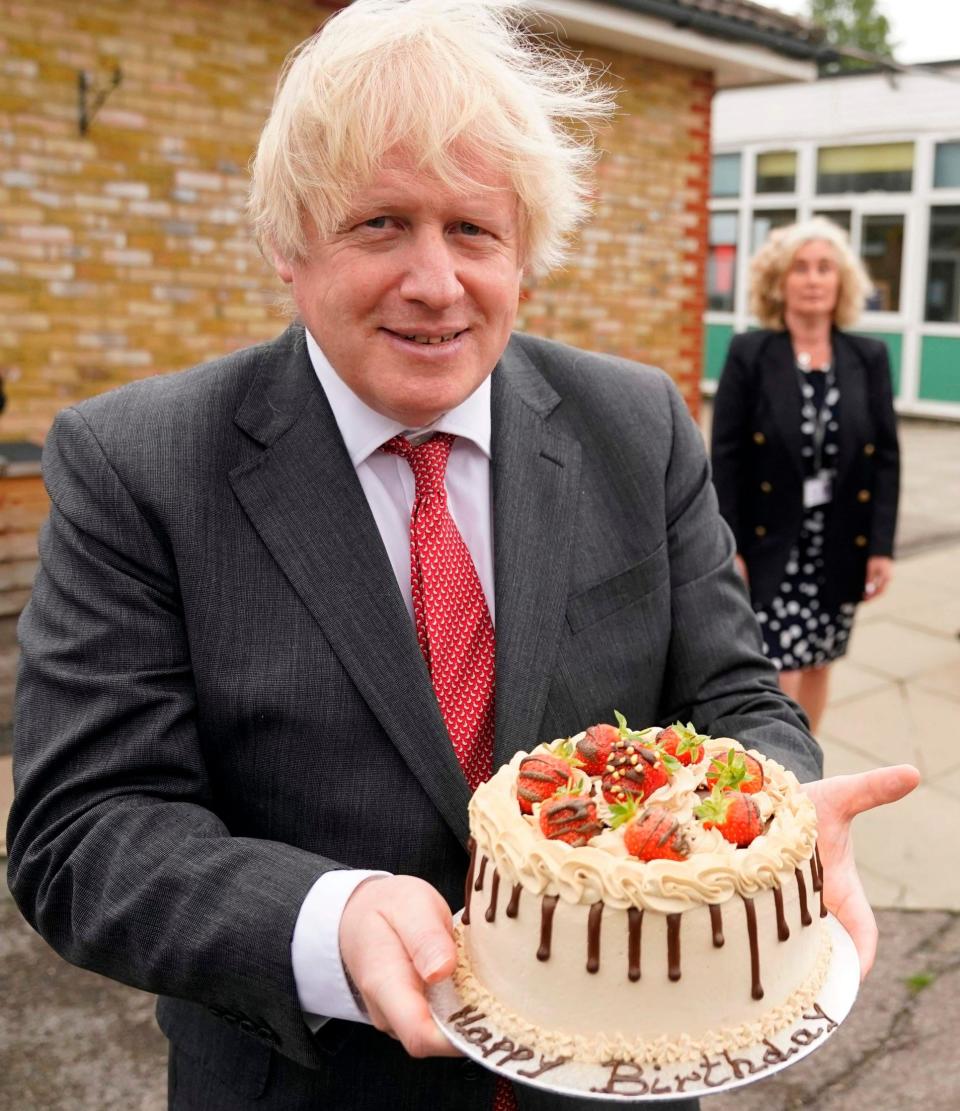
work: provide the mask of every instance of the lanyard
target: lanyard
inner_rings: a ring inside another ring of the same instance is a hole
[[[835,382],[835,376],[832,363],[826,369],[816,372],[824,375],[824,390],[822,402],[815,413],[813,439],[813,474],[818,475],[821,471],[823,464],[823,450],[829,416],[829,407],[827,403],[827,397]],[[804,388],[809,378],[795,363],[795,369],[800,390],[801,404],[802,409],[807,406],[808,400],[805,395]],[[808,402],[813,409],[813,398]]]

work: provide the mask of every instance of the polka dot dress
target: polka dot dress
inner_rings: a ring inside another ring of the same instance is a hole
[[[845,654],[855,614],[855,604],[843,603],[837,612],[826,611],[821,607],[820,594],[826,579],[823,552],[824,536],[831,504],[805,510],[798,538],[790,553],[779,590],[768,607],[755,607],[763,636],[764,650],[778,670],[794,670],[825,664]],[[834,416],[840,392],[822,371],[802,371],[801,449],[805,478],[814,475],[814,434],[818,412],[822,410],[826,419],[822,463],[829,468],[837,455],[837,422]]]

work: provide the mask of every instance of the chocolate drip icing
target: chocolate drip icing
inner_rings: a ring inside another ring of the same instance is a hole
[[[681,962],[680,931],[681,917],[679,913],[667,914],[668,954],[668,978],[674,982],[681,980]]]
[[[827,913],[824,900],[824,875],[822,863],[819,852],[818,842],[815,845],[815,857],[820,880],[820,918],[825,917]]]
[[[758,1000],[763,999],[764,993],[760,978],[760,966],[756,916],[756,912],[753,899],[746,896],[741,895],[745,908],[747,921],[751,960],[752,998]]]
[[[586,970],[590,973],[596,973],[600,965],[600,931],[602,915],[604,907],[602,899],[591,905],[588,920],[588,946]]]
[[[820,869],[820,865],[818,853],[815,846],[815,852],[810,861],[810,867],[813,891],[818,893],[822,888],[822,873]]]
[[[512,889],[510,898],[505,913],[508,918],[516,918],[518,913],[518,908],[522,887],[521,883],[516,883]]]
[[[709,907],[711,920],[713,947],[719,948],[724,946],[725,940],[723,931],[722,912],[720,905],[711,905]]]
[[[778,937],[781,942],[788,940],[790,936],[790,931],[785,917],[784,910],[783,893],[779,886],[773,889],[776,911]]]
[[[492,877],[490,901],[485,913],[485,920],[492,923],[495,919],[499,892],[500,876],[498,870],[494,868]]]
[[[541,922],[540,945],[536,955],[538,960],[545,961],[549,959],[551,947],[553,918],[559,897],[555,895],[543,896],[541,910]]]
[[[470,837],[468,841],[469,857],[469,863],[465,883],[464,904],[464,908],[462,916],[462,922],[465,926],[470,924],[470,903],[476,859],[477,844],[474,838]]]
[[[802,926],[810,926],[812,923],[812,918],[809,912],[806,887],[803,875],[800,869],[796,867],[795,874],[798,886],[798,892],[800,904],[801,922]]]
[[[487,858],[482,855],[474,890],[478,892],[482,890],[484,883],[485,872],[487,863]]]
[[[643,910],[633,907],[627,909],[628,921],[628,977],[631,982],[637,982],[641,977],[641,935],[643,916]]]

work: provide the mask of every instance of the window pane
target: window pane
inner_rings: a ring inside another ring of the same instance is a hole
[[[945,206],[931,208],[930,231],[925,306],[925,320],[930,321],[960,322],[960,206]]]
[[[733,311],[734,305],[738,218],[736,213],[719,213],[711,213],[710,221],[707,278],[708,305],[710,309],[722,311]]]
[[[893,143],[857,146],[821,148],[818,152],[817,193],[881,191],[910,191],[912,187],[913,143]]]
[[[902,215],[864,215],[862,219],[862,239],[861,254],[875,286],[875,292],[868,301],[867,308],[872,311],[898,311],[900,306],[900,284],[904,219]]]
[[[756,193],[764,193],[793,192],[796,184],[796,153],[792,151],[777,151],[758,154],[756,162]]]
[[[821,210],[814,212],[814,215],[822,217],[829,220],[843,229],[849,236],[851,229],[851,210]]]
[[[766,240],[771,230],[791,224],[796,221],[796,211],[791,209],[757,211],[753,212],[751,243],[751,253],[755,252]]]
[[[712,160],[711,183],[711,196],[716,197],[736,197],[740,195],[740,177],[741,157],[740,153],[714,155]]]
[[[935,150],[934,186],[939,188],[950,187],[960,187],[960,142],[938,143]]]

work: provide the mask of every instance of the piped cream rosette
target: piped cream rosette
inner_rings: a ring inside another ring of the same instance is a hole
[[[669,782],[651,794],[644,805],[663,805],[681,824],[691,850],[684,861],[656,860],[645,862],[628,855],[621,830],[606,829],[583,847],[575,848],[561,841],[546,839],[538,826],[538,805],[531,816],[521,814],[516,792],[518,767],[528,753],[520,752],[476,791],[470,803],[470,825],[479,853],[492,860],[503,880],[537,895],[557,895],[570,904],[592,904],[600,900],[608,907],[650,909],[666,914],[682,912],[701,905],[722,903],[735,893],[749,897],[778,886],[813,856],[816,837],[816,808],[802,790],[795,776],[776,762],[730,738],[710,738],[705,742],[703,759],[696,765],[684,766],[672,774]],[[738,848],[724,839],[716,829],[705,829],[692,813],[702,798],[695,791],[704,782],[713,757],[725,758],[731,748],[748,752],[760,761],[764,772],[764,789],[751,795],[759,807],[765,830],[747,848]],[[609,812],[597,784],[595,799],[601,818]],[[538,745],[532,753],[550,753],[549,745]],[[589,791],[590,777],[577,772]],[[571,738],[575,745],[584,733]]]

